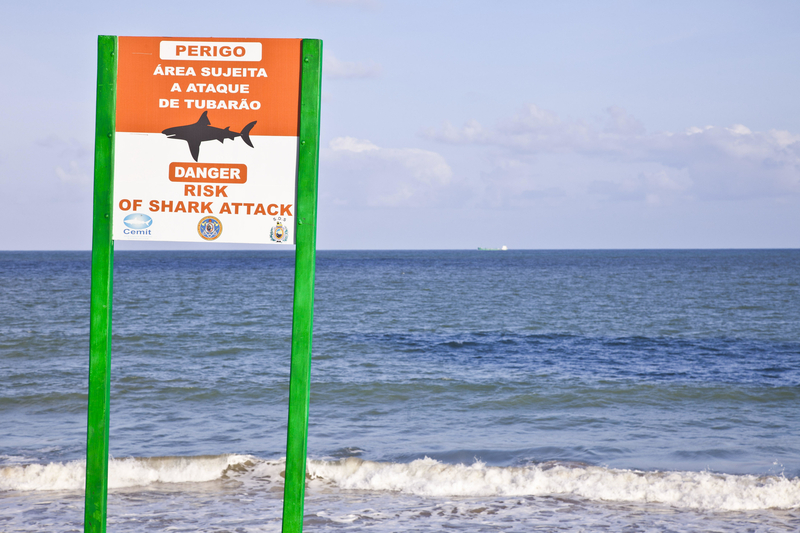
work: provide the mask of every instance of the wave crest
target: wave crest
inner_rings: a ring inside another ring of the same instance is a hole
[[[108,484],[111,489],[141,486],[145,486],[155,483],[185,483],[210,481],[221,478],[229,468],[239,466],[255,460],[252,456],[230,454],[214,456],[128,458],[109,460],[109,477]],[[17,465],[0,467],[0,490],[34,491],[53,490],[83,490],[85,485],[85,460],[77,460],[60,463]]]
[[[427,458],[407,463],[382,463],[349,458],[338,461],[309,461],[309,474],[314,478],[328,480],[340,488],[354,490],[393,491],[415,495],[449,497],[457,496],[471,497],[534,496],[570,495],[598,501],[641,503],[657,503],[686,508],[727,511],[800,508],[800,478],[790,480],[785,477],[719,474],[707,472],[648,472],[581,465],[550,463],[520,467],[491,467],[482,463],[450,465]]]
[[[479,497],[483,498],[569,496],[594,501],[626,503],[653,503],[700,510],[725,511],[745,511],[769,509],[800,509],[800,478],[788,479],[782,476],[766,476],[717,474],[709,472],[667,472],[614,469],[580,464],[555,462],[515,467],[496,467],[477,462],[471,465],[449,464],[426,458],[406,463],[374,462],[351,457],[335,461],[309,460],[307,470],[312,493],[322,485],[340,490],[360,490],[434,497]],[[112,459],[109,463],[109,489],[142,487],[157,483],[200,483],[231,477],[273,490],[272,483],[281,484],[285,460],[266,461],[249,455],[227,454],[215,456],[138,458]],[[61,463],[0,466],[0,491],[84,490],[85,462],[81,460]]]

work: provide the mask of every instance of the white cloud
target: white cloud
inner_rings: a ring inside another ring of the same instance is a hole
[[[67,185],[74,185],[82,187],[91,186],[93,179],[92,148],[72,139],[65,140],[55,136],[51,136],[37,141],[36,145],[55,162],[53,172],[60,182]]]
[[[333,151],[348,151],[357,153],[370,150],[378,150],[379,148],[371,142],[366,140],[361,140],[350,137],[338,137],[330,141],[329,146]]]
[[[607,118],[604,130],[607,133],[625,135],[642,135],[646,132],[642,123],[630,115],[621,107],[613,106],[607,109]]]
[[[337,58],[331,52],[326,52],[323,57],[323,72],[324,76],[330,79],[366,79],[378,77],[381,73],[382,69],[379,64],[371,62],[352,62],[342,61]]]
[[[79,162],[75,160],[71,160],[66,165],[60,166],[56,166],[55,172],[59,179],[63,182],[71,184],[88,185],[92,183],[92,176],[81,166]]]
[[[595,180],[590,183],[588,189],[589,193],[608,200],[621,201],[642,201],[651,205],[670,203],[688,194],[693,186],[693,182],[686,171],[662,168],[658,170],[640,172],[637,176],[614,181],[610,180]]]
[[[536,191],[571,178],[563,176],[542,179],[536,176],[535,158],[558,156],[585,159],[587,168],[593,164],[614,165],[617,175],[607,179],[583,179],[582,189],[572,193],[597,194],[620,200],[637,199],[658,204],[669,198],[691,198],[710,199],[766,197],[776,198],[800,194],[800,135],[785,131],[772,130],[764,132],[753,131],[744,125],[691,127],[680,133],[666,132],[648,133],[640,122],[617,106],[607,109],[605,124],[597,125],[581,120],[564,120],[556,114],[531,104],[514,116],[489,128],[473,120],[458,128],[446,123],[440,129],[426,131],[427,137],[452,144],[481,145],[493,149],[495,161],[511,157],[527,162],[528,176],[516,174],[514,187],[505,192],[510,196],[526,191]],[[488,182],[510,174],[497,162],[484,179]]]
[[[381,148],[370,141],[347,137],[339,137],[330,141],[329,146],[320,153],[324,161],[322,181],[327,200],[337,205],[391,206],[428,205],[436,202],[438,195],[451,183],[452,171],[444,158],[436,152],[413,148]]]

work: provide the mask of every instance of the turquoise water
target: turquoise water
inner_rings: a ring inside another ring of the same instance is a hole
[[[422,251],[320,252],[318,256],[306,530],[438,531],[445,527],[473,531],[586,530],[631,531],[795,531],[800,521],[800,250],[718,251]],[[109,531],[279,531],[284,448],[294,259],[291,252],[118,252],[115,259]],[[0,253],[0,531],[80,531],[88,364],[89,253]]]

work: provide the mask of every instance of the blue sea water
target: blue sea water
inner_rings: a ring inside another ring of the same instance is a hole
[[[318,252],[305,530],[437,531],[450,528],[466,531],[795,531],[800,529],[800,250],[703,250],[697,251],[324,251]],[[229,252],[117,252],[115,260],[111,409],[109,531],[279,531],[286,427],[294,255],[290,251]],[[80,252],[0,252],[0,531],[82,531],[88,365],[89,253]]]

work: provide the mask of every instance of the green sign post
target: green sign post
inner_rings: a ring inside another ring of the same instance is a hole
[[[109,441],[111,325],[114,236],[146,241],[153,231],[124,229],[114,218],[115,210],[137,210],[138,205],[149,205],[152,216],[133,212],[139,218],[125,224],[129,229],[146,220],[149,226],[159,216],[163,227],[176,226],[181,216],[172,217],[172,200],[169,213],[158,213],[159,201],[121,198],[115,194],[115,171],[127,171],[114,156],[118,132],[151,132],[154,147],[163,140],[150,123],[135,123],[141,113],[123,109],[129,103],[119,98],[118,75],[120,40],[115,36],[100,36],[98,40],[98,61],[91,283],[90,348],[85,509],[85,532],[102,533],[106,531]],[[296,123],[285,119],[286,107],[263,110],[277,117],[271,129],[260,134],[283,138],[297,135],[294,213],[290,204],[258,203],[265,215],[279,212],[295,218],[292,240],[280,220],[269,234],[272,242],[296,245],[296,259],[292,335],[290,388],[283,532],[301,532],[303,518],[309,405],[315,263],[322,48],[321,40],[305,39],[299,42],[299,106]],[[235,64],[226,72],[258,78],[262,70],[257,62],[277,57],[296,57],[284,51],[293,47],[289,40],[274,44],[265,40],[123,38],[136,45],[154,47],[155,60],[196,61],[194,71],[204,77],[206,72],[203,61],[249,61],[242,67]],[[196,229],[202,240],[215,240],[221,233],[228,203],[223,203],[213,215],[204,217]],[[193,111],[181,108],[179,99],[158,99],[158,106],[167,108],[164,120],[179,120]],[[267,97],[277,91],[285,99],[293,101],[292,82],[280,81],[264,89]],[[147,99],[152,94],[136,85],[138,76],[127,76],[135,80],[122,87],[132,94]],[[152,76],[174,73],[187,73],[191,67],[163,67],[160,61]],[[234,137],[240,136],[252,148],[251,136],[259,135],[254,128],[255,120]],[[197,122],[186,127],[213,130],[206,111]],[[189,145],[197,168],[202,168],[199,157],[200,139],[195,146]],[[252,239],[245,231],[230,242],[270,242]],[[173,227],[172,232],[177,238],[155,238],[151,240],[190,240]],[[257,100],[248,104],[247,111],[259,109],[263,104]],[[230,102],[220,104],[214,100],[214,109],[230,109]],[[252,169],[260,169],[256,162],[251,165],[250,183],[257,182]],[[245,189],[252,195],[265,194],[260,188]],[[221,172],[229,167],[205,163]],[[165,158],[155,150],[150,159]],[[119,131],[118,116],[127,128]],[[246,164],[232,164],[230,168],[246,168]],[[213,202],[207,202],[208,210],[215,209]],[[174,174],[170,174],[170,181],[176,181]],[[137,154],[147,160],[147,154]]]
[[[283,518],[283,533],[301,532],[303,519],[310,389],[310,368],[312,349],[313,303],[314,293],[320,116],[322,42],[318,40],[303,40],[303,65],[301,77],[298,170],[296,253],[289,408]]]
[[[111,327],[113,259],[113,242],[111,234],[113,192],[114,138],[116,95],[117,41],[115,37],[101,36],[98,42],[97,107],[96,116],[94,188],[90,317],[90,362],[88,404],[86,479],[85,531],[93,533],[105,532],[108,476],[110,385]]]

